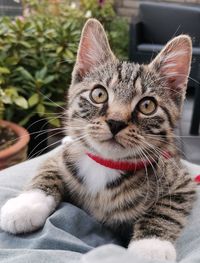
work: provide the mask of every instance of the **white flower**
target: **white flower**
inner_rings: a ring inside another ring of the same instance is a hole
[[[14,2],[19,3],[20,3],[20,0],[13,0]]]
[[[70,6],[72,9],[76,9],[77,5],[75,2],[72,2]]]
[[[91,10],[89,10],[85,13],[85,17],[88,18],[92,17],[92,13]]]

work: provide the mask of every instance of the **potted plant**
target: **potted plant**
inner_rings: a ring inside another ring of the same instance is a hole
[[[27,152],[29,139],[29,133],[22,127],[18,125],[11,122],[0,120],[0,170],[8,167],[23,161],[26,160],[27,156]]]
[[[0,88],[0,170],[23,161],[27,158],[27,153],[29,138],[29,134],[26,129],[14,123],[2,120],[5,104],[3,103],[10,101],[11,104],[11,98],[9,98]]]

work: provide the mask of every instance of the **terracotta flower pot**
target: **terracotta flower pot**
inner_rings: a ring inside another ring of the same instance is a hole
[[[8,167],[23,161],[26,160],[27,156],[28,143],[30,139],[29,132],[28,134],[27,130],[20,126],[11,122],[0,120],[0,125],[2,125],[6,127],[8,127],[14,131],[18,138],[16,141],[16,143],[12,145],[7,148],[0,151],[0,170]]]

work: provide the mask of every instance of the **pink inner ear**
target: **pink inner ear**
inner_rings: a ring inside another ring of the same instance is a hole
[[[86,52],[89,51],[90,47],[90,44],[87,38],[85,37],[83,37],[82,42],[82,46],[80,50],[79,51],[79,56],[78,60],[79,58],[78,64],[79,62],[79,74],[82,76],[86,74],[89,71],[90,67],[91,63],[92,65],[92,61],[90,61],[88,56],[86,56]]]
[[[109,59],[113,59],[114,57],[111,50],[107,39],[106,34],[102,26],[98,21],[94,19],[90,19],[85,25],[82,34],[78,52],[76,66],[76,70],[78,71],[79,75],[83,77],[86,74],[91,70],[103,63]]]
[[[166,76],[166,78],[169,84],[177,87],[181,85],[186,83],[187,81],[189,71],[190,63],[190,55],[189,51],[184,48],[185,49],[180,50],[176,50],[176,49],[170,52],[166,55],[161,63],[161,71],[162,75]]]
[[[150,65],[151,67],[155,67],[160,72],[163,77],[163,80],[166,80],[169,86],[174,89],[175,88],[185,88],[187,81],[190,69],[190,65],[192,49],[191,41],[189,37],[185,35],[181,35],[181,36],[176,37],[169,42],[157,56]]]
[[[79,49],[77,60],[79,67],[79,74],[84,75],[91,69],[100,63],[101,60],[104,54],[105,41],[106,37],[104,32],[100,25],[96,23],[89,23],[85,28],[82,34],[82,37]]]

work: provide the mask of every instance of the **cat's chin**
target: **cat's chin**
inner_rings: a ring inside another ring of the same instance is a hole
[[[120,143],[113,138],[111,138],[111,139],[103,141],[101,141],[101,144],[105,144],[105,147],[113,147],[115,149],[119,149],[117,148],[124,149],[126,148]]]
[[[126,148],[114,139],[110,139],[108,140],[102,141],[96,142],[98,141],[90,141],[89,145],[91,145],[91,149],[95,152],[95,154],[99,155],[104,158],[115,160],[119,159],[123,159],[138,158],[138,153],[135,149],[135,152],[134,149],[124,149]]]

